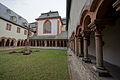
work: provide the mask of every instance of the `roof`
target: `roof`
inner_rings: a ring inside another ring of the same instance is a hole
[[[66,18],[62,18],[62,21],[63,25],[66,25]]]
[[[64,30],[61,34],[57,35],[51,35],[39,36],[34,35],[31,37],[29,38],[32,40],[54,40],[52,39],[56,40],[60,40],[67,39],[67,32],[65,31]]]
[[[62,33],[56,36],[55,39],[67,39],[67,31],[62,31]]]
[[[27,20],[22,17],[16,13],[12,11],[12,10],[0,3],[0,18],[1,18],[10,22],[14,24],[19,25],[23,27],[29,26],[28,25],[28,24]]]
[[[58,11],[50,11],[46,13],[40,13],[42,14],[38,17],[40,18],[36,18],[38,19],[51,18],[56,17],[60,17]]]
[[[37,23],[38,22],[32,22],[34,23],[29,23],[30,27],[31,28],[36,27]]]

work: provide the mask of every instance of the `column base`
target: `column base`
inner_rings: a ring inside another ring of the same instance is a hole
[[[90,58],[82,58],[82,60],[86,63],[92,63]]]
[[[103,67],[99,67],[93,66],[93,69],[96,71],[98,76],[103,77],[112,77],[108,71],[108,70]]]

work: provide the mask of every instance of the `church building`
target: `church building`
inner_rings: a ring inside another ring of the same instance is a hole
[[[33,46],[40,47],[38,46],[47,47],[67,47],[67,38],[66,23],[66,19],[62,19],[61,16],[60,17],[58,11],[51,11],[47,13],[42,13],[36,20],[36,22],[32,23],[31,22],[31,27],[34,28],[36,27],[36,34],[30,38],[30,45]]]

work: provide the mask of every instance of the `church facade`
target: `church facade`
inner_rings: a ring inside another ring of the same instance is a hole
[[[36,47],[67,47],[67,36],[66,25],[66,21],[65,17],[63,20],[59,15],[58,11],[51,11],[47,13],[42,13],[40,17],[36,19],[36,22],[30,23],[28,23],[26,19],[17,14],[13,11],[2,4],[0,2],[0,47],[21,47],[25,46],[26,40],[28,38],[29,38],[30,39],[29,46]],[[29,37],[28,37],[28,33],[29,33]],[[29,31],[28,30],[29,28]]]
[[[67,36],[66,25],[66,21],[65,19],[61,19],[61,15],[60,17],[58,11],[51,11],[47,13],[43,13],[39,16],[40,17],[36,19],[36,34],[30,38],[30,44],[31,46],[42,47],[67,47]],[[33,27],[35,27],[34,25]]]

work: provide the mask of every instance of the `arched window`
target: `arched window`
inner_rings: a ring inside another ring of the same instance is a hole
[[[51,23],[48,19],[47,22],[46,20],[43,26],[43,32],[44,34],[49,33],[51,33]]]

